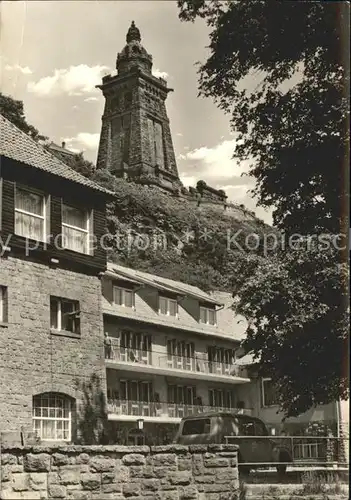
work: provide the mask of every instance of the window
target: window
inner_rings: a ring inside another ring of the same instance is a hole
[[[147,402],[151,402],[152,388],[152,383],[147,381],[120,380],[120,384],[121,398],[122,400],[140,402],[138,401]]]
[[[239,431],[241,435],[246,436],[254,436],[256,435],[255,426],[255,422],[252,420],[248,420],[238,419],[239,425]]]
[[[121,331],[120,351],[120,355],[121,361],[128,362],[133,362],[147,364],[152,364],[152,353],[151,351],[152,339],[151,335],[147,335],[139,333],[126,331]]]
[[[210,419],[191,419],[189,420],[185,420],[183,424],[182,435],[193,435],[206,434],[210,433],[211,423]]]
[[[276,388],[273,383],[271,379],[267,378],[263,378],[261,388],[262,386],[262,405],[265,406],[274,406],[279,404],[278,394]]]
[[[51,297],[50,302],[51,329],[59,331],[65,331],[77,334],[80,334],[80,320],[79,301],[73,301],[55,297]]]
[[[236,354],[234,349],[230,349],[213,346],[208,346],[208,355],[209,367],[210,373],[226,374],[228,375],[232,373],[234,368],[235,358]]]
[[[113,288],[113,302],[118,305],[120,305],[126,307],[134,307],[134,294],[133,290],[130,290],[115,286]]]
[[[165,315],[172,316],[176,317],[178,313],[178,305],[177,300],[164,297],[159,297],[159,313]]]
[[[268,431],[266,427],[262,421],[256,420],[255,423],[255,435],[260,436],[266,436],[268,435]]]
[[[196,371],[195,347],[194,343],[188,343],[183,341],[179,341],[175,339],[170,339],[172,340],[167,340],[167,366],[172,368],[185,370]]]
[[[215,309],[201,306],[200,309],[200,323],[202,323],[212,325],[216,325],[216,311]]]
[[[7,314],[7,288],[3,286],[0,286],[0,323],[7,323],[8,319]]]
[[[15,197],[15,233],[20,236],[38,241],[44,241],[47,233],[47,201],[44,195],[32,191],[26,188],[16,186]]]
[[[64,204],[62,206],[62,231],[63,245],[65,248],[76,252],[88,254],[90,253],[89,236],[90,217],[87,211],[83,210]]]
[[[229,390],[217,389],[210,389],[209,392],[209,398],[210,406],[211,406],[219,408],[235,408],[233,392]]]
[[[51,393],[47,393],[33,397],[33,429],[42,440],[59,441],[71,441],[72,408],[70,399],[62,395]]]
[[[196,396],[196,388],[192,386],[186,386],[168,385],[168,403],[172,403],[182,405],[186,405],[193,406]]]
[[[149,142],[150,146],[150,150],[151,162],[152,166],[156,165],[162,169],[164,168],[164,159],[163,136],[162,127],[161,123],[155,121],[151,119],[148,119]]]

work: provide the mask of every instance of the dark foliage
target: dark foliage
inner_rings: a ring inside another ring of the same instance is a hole
[[[261,205],[272,208],[275,225],[289,234],[311,235],[312,239],[302,238],[297,246],[289,244],[266,259],[253,255],[234,264],[231,274],[234,293],[237,297],[236,310],[246,316],[250,325],[245,345],[260,361],[260,372],[273,378],[280,391],[282,408],[287,416],[298,415],[312,406],[348,397],[348,331],[346,247],[347,219],[347,175],[349,136],[348,18],[349,6],[346,2],[298,2],[276,1],[225,2],[194,0],[179,0],[180,18],[188,22],[202,17],[211,28],[208,60],[199,67],[199,90],[201,95],[213,98],[220,108],[231,115],[232,128],[238,133],[238,144],[233,155],[240,160],[252,159],[250,174],[256,181],[256,192]],[[333,240],[332,233],[341,233],[339,240]]]
[[[77,388],[82,394],[82,400],[77,412],[77,419],[78,441],[83,444],[87,444],[91,445],[98,444],[106,444],[108,441],[108,423],[105,397],[100,378],[97,374],[93,374],[88,381],[77,381]]]
[[[253,159],[253,165],[250,173],[256,180],[256,192],[262,205],[274,208],[274,223],[285,230],[306,234],[324,230],[335,232],[345,229],[346,213],[349,131],[349,107],[348,48],[349,5],[345,2],[298,2],[276,1],[225,2],[194,0],[179,0],[180,18],[187,21],[202,17],[212,29],[210,36],[210,55],[205,63],[200,66],[200,95],[212,97],[220,108],[231,115],[233,128],[239,135],[238,145],[233,155],[240,160]]]
[[[14,100],[12,97],[4,95],[0,91],[0,113],[15,125],[21,130],[32,137],[36,141],[42,140],[46,140],[47,138],[39,133],[37,129],[33,126],[27,123],[24,113],[23,101]]]

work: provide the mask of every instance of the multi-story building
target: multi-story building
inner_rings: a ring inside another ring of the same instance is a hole
[[[205,411],[222,411],[238,409],[250,412],[239,395],[238,388],[247,385],[250,381],[244,368],[237,364],[244,323],[235,319],[233,312],[227,303],[221,301],[195,287],[146,273],[133,270],[110,263],[102,282],[104,326],[106,338],[105,357],[107,385],[108,419],[115,423],[115,438],[120,442],[126,439],[126,431],[136,426],[136,421],[143,418],[148,439],[155,442],[167,441],[174,432],[179,421],[184,416]]]
[[[244,355],[241,346],[247,325],[244,319],[235,315],[231,307],[233,297],[225,292],[215,292],[208,294],[195,287],[113,264],[108,264],[108,269],[102,281],[102,308],[104,317],[106,378],[107,384],[107,411],[112,430],[111,441],[126,442],[129,429],[135,428],[137,420],[143,420],[146,435],[149,442],[161,443],[170,441],[181,418],[188,415],[211,411],[240,411],[259,417],[277,434],[283,431],[300,435],[311,422],[323,423],[335,432],[342,419],[338,402],[313,408],[296,418],[284,419],[284,415],[279,411],[278,394],[270,379],[259,377],[253,366],[252,356]]]
[[[95,374],[103,385],[105,378],[103,359],[103,333],[100,274],[106,270],[106,252],[98,242],[104,233],[106,221],[105,206],[110,193],[68,167],[2,116],[0,120],[0,322],[0,432],[19,431],[22,426],[26,429],[34,428],[43,440],[70,441],[75,437],[77,427],[84,417],[84,388]]]

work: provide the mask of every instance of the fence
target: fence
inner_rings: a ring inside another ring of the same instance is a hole
[[[225,436],[226,444],[238,444],[241,451],[242,462],[255,468],[263,465],[275,467],[276,465],[297,466],[349,467],[349,457],[347,452],[348,440],[349,439],[331,436],[246,436]]]
[[[161,369],[184,370],[189,372],[193,372],[205,374],[222,375],[247,378],[247,370],[242,366],[235,363],[228,363],[211,361],[194,356],[184,356],[169,354],[162,356],[156,356],[153,360],[153,352],[149,350],[119,346],[114,345],[105,349],[105,359],[121,363],[133,363],[156,367]]]
[[[192,405],[163,402],[148,402],[125,400],[108,400],[108,412],[116,415],[133,416],[137,416],[166,418],[175,418],[180,419],[187,416],[204,413],[205,412],[239,412],[251,415],[251,409],[241,409],[203,405]]]

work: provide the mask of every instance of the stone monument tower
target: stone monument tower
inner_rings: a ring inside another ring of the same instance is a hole
[[[181,188],[176,162],[168,118],[165,105],[166,97],[170,91],[165,80],[152,75],[152,57],[141,44],[141,37],[140,32],[133,20],[126,37],[126,45],[118,55],[116,63],[117,75],[113,76],[109,75],[103,77],[102,84],[97,86],[102,92],[106,100],[103,116],[97,163],[97,169],[107,169],[117,177],[129,178],[136,182],[142,182],[148,184],[156,184],[172,190]]]

